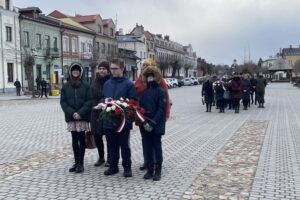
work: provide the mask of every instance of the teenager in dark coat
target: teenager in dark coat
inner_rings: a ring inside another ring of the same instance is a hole
[[[248,106],[250,106],[250,95],[251,83],[249,79],[249,75],[247,74],[245,75],[244,76],[244,80],[242,81],[243,93],[242,97],[244,110],[247,110]]]
[[[222,113],[226,112],[225,111],[225,100],[224,98],[225,88],[222,82],[220,81],[215,81],[217,82],[213,82],[215,83],[213,84],[216,96],[217,109],[218,108],[219,108],[219,112]]]
[[[232,100],[232,105],[235,110],[235,113],[239,113],[240,101],[242,97],[242,83],[241,79],[237,73],[234,73],[234,77],[233,78],[230,82],[229,84],[231,93],[230,93]]]
[[[162,79],[160,71],[156,66],[150,66],[143,71],[142,76],[143,82],[145,82],[147,86],[145,90],[143,91],[140,103],[140,106],[145,109],[145,113],[146,121],[140,128],[141,133],[144,141],[143,143],[145,151],[144,153],[145,159],[148,163],[148,168],[147,172],[144,176],[145,179],[153,178],[154,181],[159,181],[161,178],[161,172],[163,160],[162,145],[161,140],[161,136],[165,134],[166,119],[167,101],[167,96],[165,92],[160,85]]]
[[[116,132],[117,128],[115,124],[105,119],[103,122],[103,129],[106,136],[108,140],[109,145],[110,157],[110,165],[109,169],[104,172],[105,175],[112,175],[119,172],[118,165],[120,154],[120,148],[121,150],[122,159],[122,163],[124,170],[124,177],[132,177],[131,162],[131,158],[130,141],[129,143],[130,135],[130,131],[132,128],[132,122],[126,122],[124,128],[120,133]],[[110,99],[119,100],[121,97],[125,99],[132,99],[137,100],[136,91],[133,82],[123,75],[124,67],[124,63],[118,59],[113,59],[110,67],[111,77],[108,81],[106,81],[103,88],[103,92],[102,99]]]
[[[92,105],[91,96],[90,86],[82,81],[81,80],[83,69],[80,63],[75,62],[70,65],[70,80],[62,87],[61,94],[60,103],[63,111],[65,115],[65,120],[68,126],[68,131],[70,131],[72,135],[72,144],[75,162],[75,163],[69,170],[69,172],[73,172],[80,173],[84,171],[84,167],[83,165],[84,161],[85,149],[85,131],[88,131]]]
[[[259,75],[257,79],[256,90],[257,100],[259,104],[258,108],[264,108],[264,104],[265,102],[264,98],[265,92],[265,88],[267,84],[267,82],[265,78],[261,75]]]
[[[93,109],[91,113],[91,131],[94,136],[99,156],[99,157],[98,161],[93,165],[96,166],[100,166],[105,162],[104,155],[104,145],[103,138],[104,134],[103,129],[103,121],[99,119],[99,117],[101,110],[99,110]],[[110,78],[109,69],[109,64],[107,61],[103,61],[98,65],[96,75],[96,79],[93,81],[92,86],[92,105],[95,106],[100,102],[102,96],[103,88],[104,83]],[[107,145],[107,162],[105,166],[109,167],[109,160],[110,156],[108,146],[109,148],[108,142]]]

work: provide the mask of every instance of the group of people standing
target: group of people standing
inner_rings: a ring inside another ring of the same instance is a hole
[[[132,167],[130,143],[130,132],[133,127],[133,122],[126,121],[124,128],[120,133],[116,132],[117,126],[107,119],[99,120],[100,110],[92,108],[112,99],[116,100],[121,98],[134,100],[140,106],[145,109],[145,122],[139,124],[140,132],[142,136],[142,146],[144,159],[142,169],[147,169],[144,179],[152,179],[156,181],[160,180],[163,160],[161,137],[165,134],[166,121],[170,113],[170,104],[168,92],[166,84],[162,78],[160,71],[153,60],[148,59],[144,62],[140,77],[136,80],[135,84],[129,80],[124,72],[124,63],[118,59],[114,59],[109,63],[105,61],[99,64],[97,68],[96,77],[91,86],[81,81],[83,69],[80,63],[73,63],[70,67],[70,79],[63,87],[61,91],[61,106],[65,114],[68,129],[71,133],[72,137],[72,144],[74,156],[74,164],[68,171],[73,172],[80,173],[84,171],[85,140],[85,132],[89,130],[89,123],[91,131],[95,138],[96,144],[98,150],[99,158],[94,165],[99,166],[104,165],[109,168],[103,172],[107,176],[119,173],[119,168],[118,164],[121,150],[122,164],[124,170],[123,177],[132,177]],[[105,160],[104,144],[103,138],[105,135],[107,143],[107,156]]]
[[[224,113],[227,106],[229,110],[230,109],[234,109],[235,113],[239,113],[240,107],[240,102],[242,99],[243,110],[247,110],[250,105],[254,103],[255,105],[259,104],[258,108],[264,108],[264,104],[265,102],[264,98],[265,90],[267,83],[266,79],[260,74],[257,78],[255,75],[251,77],[249,74],[239,74],[235,72],[232,77],[220,79],[213,77],[208,76],[206,81],[203,84],[202,90],[203,104],[206,104],[206,112],[211,112],[212,105],[216,105],[216,106],[220,113]]]

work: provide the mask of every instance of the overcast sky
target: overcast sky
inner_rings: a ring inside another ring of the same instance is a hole
[[[111,18],[115,20],[117,15],[117,29],[123,28],[125,33],[133,28],[136,23],[141,24],[149,31],[156,34],[170,35],[170,39],[185,45],[191,44],[198,57],[204,58],[209,62],[216,64],[227,64],[231,65],[235,58],[239,64],[243,63],[245,58],[257,62],[259,57],[266,58],[277,53],[280,48],[289,47],[289,45],[300,46],[300,15],[299,11],[300,5],[300,0],[145,0],[46,0],[14,0],[15,6],[19,7],[38,6],[46,15],[56,9],[70,15],[79,14],[85,15],[92,14],[99,14],[104,18]]]

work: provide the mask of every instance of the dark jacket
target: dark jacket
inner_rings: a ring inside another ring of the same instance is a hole
[[[212,103],[214,100],[214,93],[213,86],[211,81],[208,80],[204,82],[202,89],[202,96],[204,96],[205,102],[206,103]]]
[[[262,77],[258,77],[257,79],[256,90],[257,92],[264,93],[265,92],[265,88],[267,84],[267,83],[266,79]]]
[[[120,77],[116,78],[112,77],[107,81],[105,83],[103,87],[102,103],[107,98],[111,98],[115,100],[119,100],[121,97],[125,99],[127,98],[129,99],[133,99],[137,100],[137,96],[134,84],[128,78],[123,76],[124,77]],[[108,129],[116,129],[118,125],[117,124],[113,124],[109,121],[108,120],[104,120],[103,124],[103,128]],[[126,122],[124,129],[124,130],[128,129],[132,129],[132,123],[128,122]]]
[[[250,97],[251,83],[248,79],[244,79],[242,82],[243,92],[242,99],[250,99]]]
[[[79,78],[77,79],[72,79],[72,78],[62,87],[61,94],[60,103],[63,110],[65,114],[65,120],[66,122],[75,121],[74,117],[73,119],[73,115],[76,111],[80,116],[81,117],[80,121],[85,121],[89,122],[91,113],[92,106],[91,93],[90,86],[80,80],[81,79],[83,70],[81,64],[77,63],[72,63],[69,70],[70,76],[71,78],[71,71],[73,67],[80,67],[81,69],[81,74]]]
[[[14,86],[17,88],[21,88],[21,85],[20,80],[19,82],[18,80],[14,82]]]
[[[215,81],[214,87],[216,99],[218,102],[218,100],[222,100],[224,99],[224,95],[225,89],[222,82],[218,81],[216,83]]]
[[[97,78],[93,81],[91,89],[92,97],[92,106],[96,106],[100,101],[102,96],[103,90],[103,86],[106,81],[111,77],[109,76],[105,76],[107,77],[95,77]],[[92,134],[102,134],[103,130],[102,132],[103,121],[98,119],[101,111],[99,110],[94,109],[91,113],[91,122],[90,120],[91,130]]]
[[[42,88],[43,89],[47,89],[47,82],[44,80],[42,80],[40,84],[41,84]]]
[[[144,91],[139,105],[145,109],[145,117],[150,119],[150,120],[154,122],[154,128],[153,133],[163,135],[165,134],[166,119],[167,99],[166,95],[164,91],[159,85],[159,84],[154,81],[152,82],[147,84],[147,87]],[[143,130],[143,126],[141,126],[142,132]]]
[[[253,77],[253,78],[250,79],[251,86],[250,90],[251,92],[255,92],[257,83],[257,79]]]
[[[229,85],[230,85],[230,89],[231,93],[230,92],[231,98],[236,98],[241,99],[242,97],[242,91],[243,87],[242,86],[242,82],[240,78],[238,77],[234,77],[231,81]]]

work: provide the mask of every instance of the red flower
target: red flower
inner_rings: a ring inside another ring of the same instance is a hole
[[[145,114],[145,109],[144,108],[140,108],[140,110],[141,114]]]
[[[134,99],[130,99],[129,102],[131,104],[135,104],[135,100]]]
[[[131,104],[130,102],[129,107],[131,110],[134,108],[134,104]]]
[[[120,108],[116,108],[115,111],[115,115],[118,116],[121,114],[121,109]]]
[[[131,110],[129,110],[128,115],[130,117],[134,116],[134,112]]]

